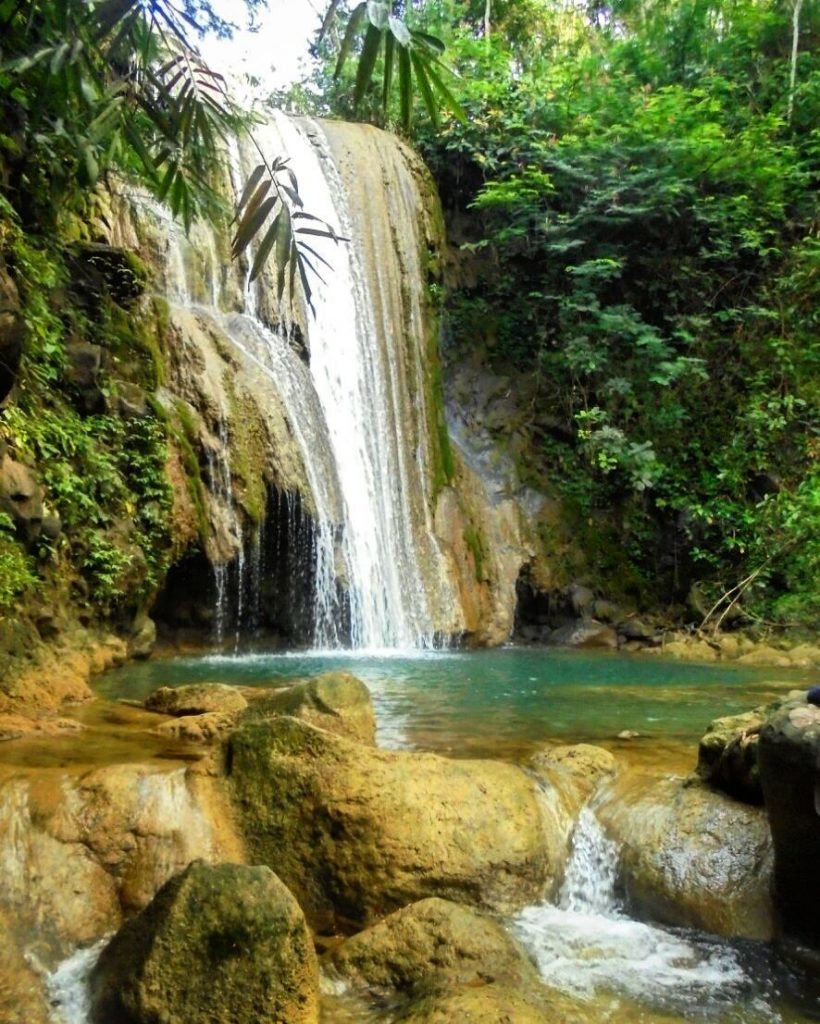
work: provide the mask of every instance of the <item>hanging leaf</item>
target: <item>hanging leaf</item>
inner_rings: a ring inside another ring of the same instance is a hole
[[[351,51],[353,44],[360,29],[367,11],[367,2],[362,2],[353,11],[348,22],[341,46],[334,73],[334,78],[338,79],[342,71],[347,58]]]
[[[440,127],[440,118],[439,109],[427,73],[424,60],[417,51],[411,50],[410,55],[423,100],[428,113],[436,128]]]
[[[358,107],[371,80],[382,42],[383,33],[371,23],[367,30],[363,49],[359,61],[354,93],[354,106]]]
[[[388,20],[390,33],[401,46],[410,46],[412,41],[412,35],[409,29],[402,20],[391,15]]]
[[[400,100],[401,121],[405,131],[409,131],[411,122],[412,110],[412,75],[410,55],[408,49],[402,48],[399,52],[399,78]]]
[[[390,10],[388,4],[377,0],[371,0],[367,4],[367,14],[371,25],[380,31],[384,31],[388,26],[390,15]]]

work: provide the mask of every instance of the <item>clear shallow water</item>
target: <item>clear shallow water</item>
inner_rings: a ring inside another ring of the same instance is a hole
[[[158,686],[210,681],[258,687],[277,687],[291,680],[336,669],[353,672],[365,681],[374,696],[382,745],[436,750],[457,756],[522,757],[545,742],[596,741],[663,770],[692,768],[697,740],[712,717],[734,713],[808,683],[808,673],[683,663],[610,654],[527,648],[476,652],[432,652],[411,655],[347,653],[343,652],[184,657],[129,666],[104,676],[95,686],[103,697],[140,700]],[[525,908],[509,925],[530,951],[547,983],[602,1009],[602,1019],[651,1024],[691,1021],[713,1024],[803,1024],[820,1019],[820,1002],[806,979],[796,976],[763,944],[727,942],[688,930],[671,929],[629,919],[616,899],[617,849],[605,839],[593,815],[585,810],[579,820],[563,889],[558,901]],[[80,956],[67,963],[53,979],[52,994],[65,1011],[58,1024],[86,1024],[83,989],[90,960]],[[347,1007],[343,1000],[327,999],[323,1019],[328,1024],[390,1020],[390,1015],[374,1007]],[[641,735],[620,741],[617,734],[626,729]]]
[[[413,655],[343,652],[190,657],[145,662],[107,674],[95,686],[104,697],[141,700],[156,687],[210,681],[257,687],[278,686],[294,679],[337,669],[353,672],[367,684],[373,695],[380,729],[379,742],[385,746],[430,749],[456,756],[522,757],[546,741],[603,743],[614,748],[626,747],[638,758],[669,758],[669,768],[681,769],[683,751],[691,763],[695,744],[712,718],[742,711],[795,687],[807,686],[809,675],[798,671],[693,664],[613,654],[530,648],[508,648],[477,652],[426,652]],[[618,740],[622,731],[638,732],[638,738]]]

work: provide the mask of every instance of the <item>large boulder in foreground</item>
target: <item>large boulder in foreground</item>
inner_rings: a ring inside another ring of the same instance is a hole
[[[804,698],[784,705],[761,729],[759,745],[760,777],[774,844],[776,903],[782,929],[789,937],[820,948],[820,707],[808,704]]]
[[[383,751],[366,747],[288,717],[244,725],[227,740],[224,762],[232,799],[253,860],[271,865],[293,891],[314,927],[330,927],[338,915],[361,926],[388,912],[429,896],[439,896],[489,909],[512,910],[540,898],[560,870],[563,845],[550,837],[537,782],[516,766],[488,761],[453,761],[431,754]]]
[[[389,915],[380,922],[348,939],[323,959],[323,967],[353,987],[381,990],[408,991],[438,976],[464,984],[483,984],[502,977],[537,986],[538,977],[533,965],[520,945],[500,923],[484,914],[447,900],[430,898],[410,905]]]
[[[92,1020],[99,1024],[318,1024],[318,967],[309,931],[296,900],[269,868],[226,864],[212,865],[196,862],[167,883],[142,913],[123,926],[102,954],[90,978]]]
[[[745,713],[716,719],[711,722],[699,744],[697,772],[704,781],[738,799],[755,804],[763,803],[758,766],[758,743],[760,729],[769,711],[765,705]]]
[[[604,789],[596,800],[596,813],[608,834],[620,847],[619,872],[628,898],[638,911],[660,922],[694,927],[723,936],[766,940],[773,935],[772,874],[772,843],[764,811],[727,798],[692,779],[653,780],[634,772],[621,777]]]
[[[247,721],[256,721],[280,715],[293,717],[333,733],[371,745],[375,743],[376,726],[375,715],[370,694],[366,686],[351,673],[333,672],[294,684],[286,689],[266,694],[253,700],[243,718]]]

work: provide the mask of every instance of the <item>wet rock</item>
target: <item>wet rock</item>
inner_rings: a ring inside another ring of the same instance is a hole
[[[548,780],[558,773],[567,775],[573,784],[578,788],[582,801],[586,801],[602,782],[613,777],[618,770],[618,762],[615,756],[603,748],[588,744],[577,744],[546,748],[532,757],[530,767],[542,778]]]
[[[0,457],[0,512],[5,512],[13,521],[19,538],[26,543],[32,542],[40,535],[44,514],[43,499],[44,493],[33,470],[5,454]]]
[[[775,884],[777,908],[782,929],[788,936],[820,948],[820,874],[817,869],[820,864],[820,709],[804,700],[786,702],[761,728],[759,746],[760,777],[775,849]]]
[[[554,884],[563,840],[551,835],[536,782],[516,766],[486,761],[451,761],[434,755],[385,751],[368,748],[289,717],[244,725],[226,742],[225,759],[231,795],[253,859],[273,866],[296,895],[314,927],[332,926],[336,914],[364,925],[384,913],[429,896],[438,896],[491,909],[510,910],[537,899]]]
[[[66,382],[74,388],[77,395],[80,410],[88,415],[99,414],[106,410],[106,397],[100,385],[100,374],[102,369],[103,349],[98,345],[75,339],[66,346],[66,367],[64,374]]]
[[[209,712],[201,714],[181,716],[162,723],[153,730],[155,734],[169,739],[187,743],[211,743],[226,737],[235,726],[236,715],[217,712]]]
[[[52,1020],[42,981],[26,958],[23,948],[15,939],[12,922],[0,912],[0,927],[4,939],[0,943],[0,1019],[5,1024],[48,1024]]]
[[[739,664],[751,666],[775,667],[782,668],[789,667],[793,664],[787,652],[774,649],[764,643],[743,654],[737,659]]]
[[[725,936],[767,940],[773,935],[772,876],[772,844],[764,811],[736,802],[691,780],[667,779],[656,781],[634,773],[618,777],[596,797],[596,813],[610,836],[619,845],[619,874],[629,901],[639,913],[668,924],[694,927]]]
[[[318,1024],[318,970],[310,934],[297,902],[269,868],[196,862],[169,881],[141,914],[123,926],[103,952],[91,976],[92,1019],[100,1024],[123,1020],[143,1024]]]
[[[143,705],[148,710],[174,716],[191,716],[209,713],[232,714],[244,711],[249,704],[244,696],[234,687],[224,684],[212,684],[194,684],[177,687],[161,687],[147,697]]]
[[[710,644],[705,641],[682,637],[678,637],[665,643],[658,647],[649,648],[648,652],[675,659],[712,662],[717,661],[720,653]]]
[[[758,745],[760,729],[767,717],[777,709],[782,702],[778,701],[742,714],[715,719],[710,725],[699,743],[697,771],[700,777],[711,785],[738,799],[757,804],[762,803],[763,799],[758,766]]]
[[[353,986],[381,990],[409,990],[438,976],[463,984],[485,983],[503,976],[538,985],[538,977],[526,953],[501,924],[484,914],[447,900],[431,898],[410,905],[388,916],[373,926],[348,939],[323,959],[323,967]]]
[[[493,983],[475,987],[434,989],[415,1000],[395,1018],[396,1024],[453,1024],[458,1021],[467,1024],[542,1024],[550,1020],[559,1020],[568,1024],[574,1024],[576,1019],[555,1014],[554,1002],[565,1003],[572,1002],[566,998],[549,1001],[539,993],[523,992],[512,985],[503,983]]]
[[[649,641],[653,639],[656,631],[640,619],[634,618],[630,618],[618,623],[616,628],[619,635],[628,641]]]
[[[229,812],[213,779],[183,771],[159,771],[137,765],[117,765],[94,770],[77,778],[47,771],[6,779],[0,787],[0,864],[3,874],[0,905],[51,948],[65,956],[78,945],[90,944],[119,926],[123,912],[142,909],[165,881],[195,859],[243,859],[242,849],[231,828]]]
[[[130,657],[140,660],[149,658],[156,644],[157,632],[156,625],[153,620],[146,615],[142,615],[135,622],[128,640],[128,652]]]
[[[580,648],[606,648],[615,649],[618,645],[618,635],[612,627],[593,620],[582,620],[560,627],[552,632],[549,637],[550,645],[579,647]]]
[[[577,582],[573,582],[568,589],[568,597],[575,616],[584,617],[590,612],[595,598],[594,592],[589,588]]]
[[[374,711],[369,691],[361,681],[349,673],[333,672],[305,681],[283,690],[254,699],[243,716],[244,721],[256,721],[276,715],[289,715],[328,731],[371,745],[375,743],[376,724]]]

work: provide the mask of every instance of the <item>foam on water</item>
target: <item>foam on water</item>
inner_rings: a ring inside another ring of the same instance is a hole
[[[606,994],[618,994],[702,1020],[721,1017],[739,1001],[746,1005],[743,1021],[776,1021],[780,1019],[761,999],[752,996],[753,982],[744,969],[736,950],[724,942],[693,932],[664,928],[630,919],[620,910],[616,896],[618,852],[591,810],[584,807],[574,828],[572,853],[557,905],[545,903],[526,908],[514,920],[512,928],[533,956],[545,983],[583,999]]]
[[[47,986],[51,1007],[51,1024],[90,1024],[90,1005],[88,982],[91,973],[108,939],[104,939],[92,946],[79,949],[70,957],[61,963],[48,977]]]

